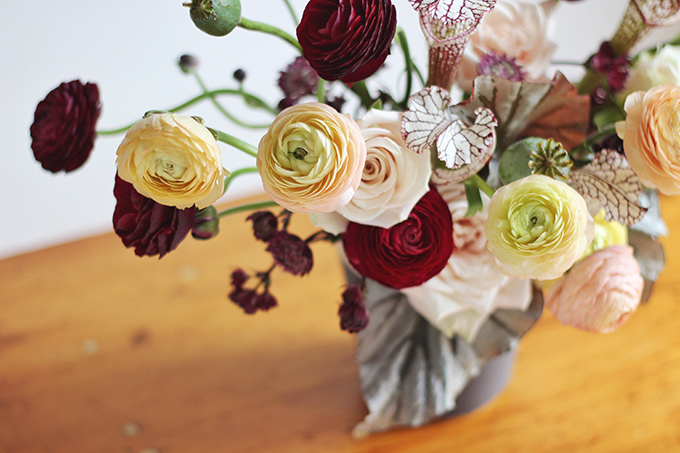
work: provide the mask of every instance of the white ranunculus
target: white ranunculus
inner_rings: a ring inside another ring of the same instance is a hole
[[[465,217],[467,203],[464,186],[460,184],[448,185],[438,189],[450,208],[454,224],[454,250],[442,272],[421,286],[402,290],[408,297],[413,308],[449,337],[457,334],[469,342],[473,341],[484,322],[497,308],[525,310],[532,301],[531,281],[511,278],[502,273],[496,264],[494,256],[487,250],[484,226],[487,216],[488,197],[482,195],[485,209],[471,217]]]
[[[637,91],[646,91],[658,85],[669,84],[680,85],[680,46],[665,45],[657,52],[645,52],[641,54],[635,64],[631,69],[623,91],[618,94],[618,98],[622,104],[626,97],[631,93]]]
[[[406,147],[401,134],[401,113],[388,111],[371,110],[357,123],[366,142],[367,154],[360,185],[349,203],[334,213],[315,213],[311,215],[313,224],[337,235],[345,230],[348,221],[385,228],[389,228],[407,219],[414,206],[427,191],[431,172],[429,152],[418,154]]]

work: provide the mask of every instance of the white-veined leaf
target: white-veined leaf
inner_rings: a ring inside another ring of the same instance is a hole
[[[631,226],[641,220],[647,211],[647,209],[639,205],[637,200],[642,192],[642,187],[638,176],[631,170],[625,157],[614,150],[604,150],[595,155],[591,163],[584,167],[571,173],[568,183],[588,201],[597,201],[605,210],[605,220],[610,221],[615,221],[627,226]]]
[[[409,0],[414,9],[420,12],[426,12],[434,19],[448,25],[473,22],[478,23],[486,12],[490,12],[495,6],[496,0]]]
[[[449,93],[441,87],[433,86],[419,91],[410,97],[407,110],[403,113],[402,126],[402,134],[408,147],[420,154],[430,148],[437,138],[451,122],[444,113],[451,101]]]

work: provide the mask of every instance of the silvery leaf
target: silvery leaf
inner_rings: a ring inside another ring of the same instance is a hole
[[[661,215],[660,209],[660,205],[657,191],[653,189],[645,189],[640,196],[639,201],[641,205],[648,207],[646,215],[636,224],[632,228],[654,238],[668,235],[668,229]]]
[[[638,262],[641,274],[643,276],[645,283],[641,300],[645,302],[649,299],[655,282],[665,265],[665,256],[663,246],[652,237],[631,227],[628,232],[629,245],[634,248],[634,255]]]

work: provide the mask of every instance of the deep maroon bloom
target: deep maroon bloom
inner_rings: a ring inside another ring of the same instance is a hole
[[[436,189],[432,188],[418,202],[406,220],[388,229],[350,222],[343,236],[343,246],[350,264],[362,275],[386,286],[399,289],[420,285],[436,275],[444,268],[453,250],[453,226],[451,214],[446,203]]]
[[[229,294],[229,298],[240,307],[243,309],[246,314],[253,314],[259,310],[266,311],[278,305],[276,300],[269,292],[265,292],[259,295],[254,289],[242,289],[236,288]]]
[[[630,60],[626,54],[616,56],[609,42],[604,41],[601,45],[597,53],[589,59],[588,66],[596,72],[605,75],[606,80],[609,87],[613,92],[617,92],[623,89],[628,76],[629,69],[631,64]]]
[[[396,28],[396,10],[390,0],[310,0],[306,7],[297,30],[297,38],[303,50],[303,55],[320,76],[327,80],[338,80],[350,84],[367,78],[373,74],[382,66],[389,52]]]
[[[313,266],[313,257],[312,252],[308,244],[297,236],[291,234],[286,231],[279,231],[269,239],[269,244],[266,250],[272,254],[274,261],[286,271],[294,275],[304,275],[310,272]]]
[[[194,224],[195,209],[194,207],[181,210],[174,207],[162,205],[138,193],[131,184],[116,176],[114,192],[117,202],[113,217],[114,230],[127,248],[134,247],[136,256],[149,256],[160,255],[159,259],[177,247],[193,228]]]
[[[340,317],[340,329],[353,333],[361,331],[368,325],[369,319],[369,315],[363,301],[363,294],[361,288],[356,285],[349,285],[342,295],[343,301],[339,308],[338,314]]]
[[[232,272],[231,277],[231,284],[237,289],[241,289],[245,283],[250,277],[247,273],[241,269],[237,269]]]
[[[257,211],[248,216],[246,220],[251,220],[253,223],[253,232],[255,237],[260,240],[265,242],[269,241],[274,234],[278,231],[278,221],[275,215],[269,211]]]
[[[304,96],[313,94],[315,92],[319,77],[314,69],[310,65],[308,61],[303,57],[297,57],[294,62],[287,66],[286,70],[281,72],[278,80],[278,84],[285,96],[285,98],[294,103]]]
[[[493,51],[482,56],[477,66],[477,71],[478,75],[495,75],[510,81],[517,82],[525,81],[525,74],[521,66],[517,63],[515,58],[510,58],[503,54],[497,54]]]
[[[36,160],[40,162],[45,169],[55,173],[61,171],[70,172],[82,166],[89,156],[93,148],[96,135],[95,126],[100,113],[99,91],[96,84],[88,83],[84,85],[77,79],[60,85],[49,93],[36,107],[33,123],[30,128],[30,133],[32,140],[32,149]]]

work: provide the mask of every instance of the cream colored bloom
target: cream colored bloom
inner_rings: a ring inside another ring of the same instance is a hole
[[[200,209],[210,206],[223,194],[225,171],[222,166],[221,152],[212,133],[195,119],[168,113],[149,115],[136,123],[129,129],[117,151],[118,174],[120,178],[132,184],[138,193],[161,204],[182,209],[195,205]]]
[[[543,5],[501,0],[497,2],[494,10],[485,16],[477,29],[472,35],[466,49],[462,60],[458,68],[457,79],[459,86],[466,91],[471,91],[473,81],[477,76],[477,66],[482,56],[493,51],[498,54],[503,54],[515,59],[524,69],[528,81],[543,81],[552,56],[556,48],[556,44],[550,40],[551,28],[551,22],[550,15],[546,10]]]
[[[486,247],[487,242],[484,233],[484,225],[487,218],[488,197],[482,194],[484,205],[483,210],[470,217],[466,217],[468,205],[463,184],[454,184],[437,188],[447,203],[452,214],[454,233],[454,249],[443,271],[419,287],[403,289],[412,307],[447,336],[459,335],[467,341],[472,342],[489,315],[499,308],[523,310],[530,304],[532,294],[530,281],[511,278],[500,271],[493,256]]]
[[[639,303],[644,285],[637,262],[633,255],[633,249],[628,246],[612,246],[595,252],[574,265],[571,271],[555,283],[545,295],[545,305],[560,322],[583,330],[602,333],[611,332],[620,326],[636,309]]]
[[[631,93],[637,91],[645,91],[659,85],[668,84],[680,85],[680,46],[675,46],[668,44],[661,48],[658,52],[643,52],[631,68],[627,79],[623,91],[617,94],[617,98],[623,100]]]
[[[628,96],[625,103],[626,121],[616,123],[616,130],[619,137],[623,139],[624,150],[631,169],[637,174],[644,185],[654,188],[667,195],[680,194],[680,86],[666,84],[652,88],[646,92],[635,92]]]
[[[359,187],[348,204],[337,211],[341,218],[331,213],[312,214],[312,223],[332,233],[338,234],[344,231],[348,221],[385,228],[389,228],[407,219],[414,206],[429,189],[428,185],[431,173],[429,151],[419,154],[406,147],[401,134],[401,113],[377,110],[370,110],[361,120],[357,121],[366,143],[367,155]]]
[[[274,201],[291,211],[306,213],[335,211],[349,203],[359,185],[366,157],[366,145],[358,126],[350,117],[340,114],[331,107],[318,103],[304,103],[287,108],[278,115],[259,143],[257,165],[265,190]]]
[[[485,230],[489,249],[494,255],[500,269],[511,277],[543,280],[557,278],[570,268],[575,261],[581,257],[594,235],[593,219],[589,214],[583,197],[566,184],[542,175],[530,175],[498,189],[492,198]]]

